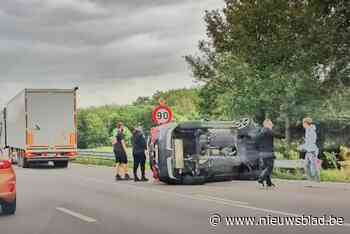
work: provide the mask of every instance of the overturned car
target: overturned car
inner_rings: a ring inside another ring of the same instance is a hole
[[[235,122],[226,121],[222,122],[201,121],[185,122],[177,124],[173,123],[153,128],[149,144],[149,154],[151,166],[154,174],[163,182],[170,184],[202,184],[208,181],[217,181],[237,179],[256,179],[260,172],[259,157],[259,153],[256,147],[256,139],[259,129],[254,122],[249,119],[243,119]]]

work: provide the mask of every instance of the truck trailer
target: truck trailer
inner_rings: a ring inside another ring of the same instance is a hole
[[[74,159],[77,154],[77,100],[76,95],[78,87],[73,89],[25,89],[9,101],[2,110],[0,114],[0,147],[9,149],[8,151],[13,162],[24,168],[29,167],[34,164],[43,163],[53,164],[57,167],[67,167],[69,160]]]

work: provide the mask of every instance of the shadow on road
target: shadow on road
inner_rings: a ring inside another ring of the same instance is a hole
[[[25,168],[25,169],[30,170],[62,170],[69,169],[69,165],[67,168],[59,167],[57,167],[45,164],[33,164],[32,166],[31,164],[29,168]]]

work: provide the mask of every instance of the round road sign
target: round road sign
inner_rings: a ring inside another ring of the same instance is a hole
[[[152,120],[155,124],[160,125],[168,123],[172,121],[173,115],[173,114],[170,108],[164,105],[159,105],[153,110],[152,115]]]

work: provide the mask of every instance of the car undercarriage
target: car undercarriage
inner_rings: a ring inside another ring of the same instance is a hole
[[[250,119],[244,119],[236,122],[207,122],[203,121],[187,122],[162,126],[157,128],[157,133],[152,137],[150,151],[151,162],[155,163],[161,180],[162,181],[169,184],[201,184],[210,181],[214,181],[238,179],[255,179],[259,172],[258,153],[255,146],[255,139],[258,129]]]

